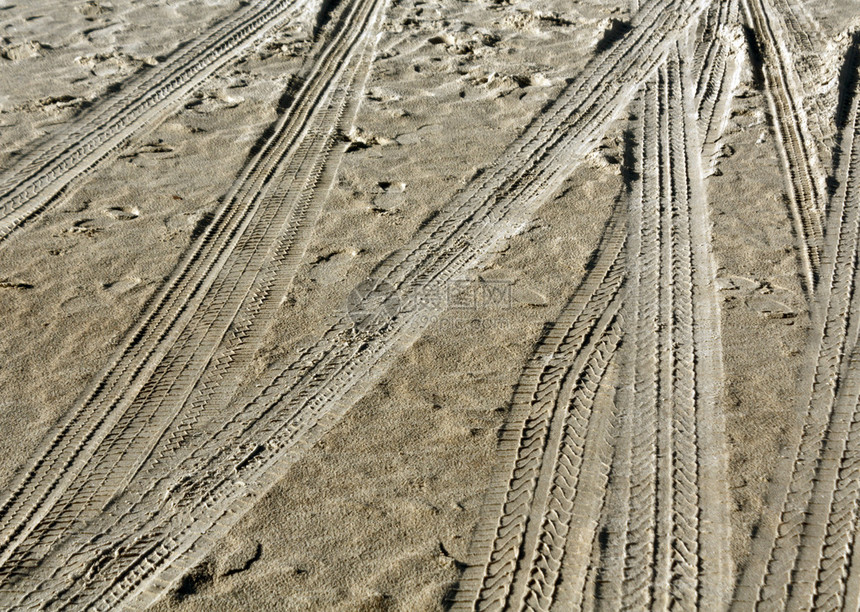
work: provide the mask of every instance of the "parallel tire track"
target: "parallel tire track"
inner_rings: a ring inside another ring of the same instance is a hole
[[[849,119],[842,133],[841,149],[845,154],[838,175],[840,185],[831,206],[821,287],[818,293],[814,319],[815,360],[804,385],[808,390],[802,430],[796,433],[796,444],[777,476],[772,504],[775,513],[764,518],[748,569],[736,593],[737,609],[759,608],[822,609],[853,609],[860,599],[860,576],[854,538],[857,522],[858,482],[856,459],[858,450],[860,387],[858,379],[858,337],[860,305],[858,253],[860,230],[860,90],[855,79]]]
[[[583,422],[574,423],[584,430],[563,442],[566,411],[557,407],[566,406],[583,393],[586,383],[592,388],[599,383],[607,352],[617,346],[617,341],[605,339],[617,334],[614,323],[618,309],[617,301],[623,278],[623,250],[625,229],[621,215],[616,215],[605,235],[602,256],[536,350],[518,385],[508,422],[501,436],[500,458],[500,481],[486,504],[483,522],[476,533],[472,546],[475,558],[461,582],[456,609],[474,606],[472,599],[477,592],[479,600],[476,610],[498,610],[516,606],[511,593],[517,578],[522,588],[528,582],[531,564],[522,559],[522,548],[528,526],[541,518],[532,508],[543,464],[552,453],[545,450],[551,443],[561,457],[571,453],[570,443],[585,442],[588,427],[587,404]],[[579,447],[566,462],[581,463],[583,448]],[[567,448],[566,453],[559,450],[560,444]]]
[[[627,362],[631,367],[630,409],[619,417],[630,421],[622,429],[629,438],[629,483],[624,484],[627,509],[617,509],[628,519],[623,532],[609,535],[623,543],[624,563],[615,563],[615,577],[621,579],[620,603],[622,607],[665,609],[671,608],[694,609],[707,602],[719,605],[727,602],[730,572],[725,538],[728,530],[722,460],[722,418],[717,409],[717,395],[721,377],[718,310],[714,293],[714,270],[708,247],[709,224],[701,179],[700,150],[683,75],[685,66],[678,51],[658,73],[657,81],[646,88],[643,118],[639,197],[631,199],[630,245],[638,244],[638,254],[631,249],[632,268],[627,296],[632,335]]]
[[[630,222],[631,243],[638,249],[632,252],[630,289],[631,299],[625,304],[633,310],[629,318],[637,324],[631,331],[635,367],[630,377],[632,382],[631,403],[640,422],[640,427],[630,427],[631,466],[626,531],[620,535],[624,542],[622,574],[618,583],[622,585],[621,606],[649,608],[648,594],[654,578],[655,563],[650,560],[656,558],[656,518],[653,511],[656,505],[657,483],[655,459],[657,450],[657,418],[656,409],[659,399],[659,348],[657,331],[660,277],[659,182],[659,119],[657,89],[653,83],[648,83],[644,93],[642,128],[639,141],[641,145],[640,169],[641,185],[635,189],[640,199],[631,199]],[[621,418],[632,419],[628,411]],[[643,562],[636,567],[637,560]]]
[[[743,38],[739,16],[739,0],[729,0],[725,2],[714,2],[702,17],[696,37],[690,44],[691,60],[691,71],[694,76],[695,91],[693,104],[697,118],[698,132],[701,136],[703,165],[710,171],[717,162],[721,149],[721,140],[730,116],[734,91],[739,83],[742,63]]]
[[[805,0],[770,0],[770,11],[780,33],[779,41],[784,57],[790,58],[797,88],[799,101],[805,110],[804,118],[809,124],[809,128],[820,142],[825,142],[834,136],[828,123],[833,114],[833,109],[828,100],[812,93],[814,86],[822,80],[825,67],[822,56],[825,45],[820,26],[805,5]]]
[[[183,97],[219,68],[242,53],[255,41],[281,23],[307,10],[307,0],[277,0],[273,2],[256,2],[230,18],[220,22],[212,29],[171,55],[164,63],[133,78],[116,93],[107,95],[56,133],[35,144],[14,166],[0,174],[0,244],[22,223],[42,211],[73,181],[112,154],[134,135],[153,128],[166,116],[175,109]]]
[[[808,132],[806,114],[801,101],[802,93],[798,85],[791,58],[780,41],[779,24],[766,0],[742,0],[746,18],[755,34],[763,56],[765,85],[779,150],[786,175],[789,208],[792,215],[807,295],[811,299],[820,278],[821,256],[824,234],[825,199],[824,174],[815,143]]]
[[[740,50],[741,34],[739,30],[739,9],[737,0],[730,0],[726,2],[713,2],[702,17],[698,32],[692,47],[691,72],[696,75],[695,84],[694,105],[698,119],[698,130],[705,142],[710,134],[721,132],[728,115],[728,105],[719,103],[726,101],[726,96],[722,95],[726,87],[733,87],[739,70],[737,56]]]
[[[719,320],[713,287],[713,267],[708,249],[708,228],[691,99],[686,99],[677,48],[667,68],[658,68],[659,82],[648,85],[633,176],[638,176],[628,218],[626,245],[622,251],[624,222],[614,216],[603,240],[597,265],[549,331],[524,370],[499,449],[499,482],[491,489],[482,520],[473,538],[473,558],[462,579],[453,610],[520,610],[694,607],[703,601],[727,602],[730,574],[726,544],[728,524],[720,458],[722,422],[715,406],[720,377]],[[594,398],[619,341],[630,365],[630,390],[619,389],[619,413],[594,407]],[[713,72],[699,81],[726,90],[724,79]],[[624,433],[610,446],[605,432],[618,429]],[[598,525],[613,525],[599,545]],[[662,433],[658,423],[672,423],[668,437]],[[604,545],[612,553],[602,557],[599,551]],[[620,299],[628,300],[619,312]]]
[[[567,561],[563,570],[577,581],[584,577],[576,566],[582,558],[587,556],[568,549],[568,542],[579,540],[574,535],[579,527],[573,519],[588,515],[575,510],[574,493],[583,489],[582,483],[589,470],[585,456],[596,439],[601,448],[607,442],[602,436],[594,436],[595,420],[603,416],[595,412],[595,397],[621,338],[618,329],[611,327],[589,358],[574,385],[574,390],[565,413],[562,437],[555,464],[552,469],[553,476],[546,504],[546,510],[540,525],[524,598],[524,606],[536,610],[548,610],[557,599],[562,571],[562,562]],[[593,538],[595,520],[589,526]],[[582,586],[572,588],[574,593],[581,591]],[[595,506],[599,507],[602,500],[598,497]],[[607,421],[611,415],[606,415],[603,420]]]
[[[69,588],[61,593],[43,590],[29,593],[34,603],[64,602],[71,607],[91,606],[98,608],[149,600],[210,546],[209,538],[221,532],[278,476],[280,468],[327,428],[417,336],[426,324],[415,312],[403,312],[372,330],[358,330],[347,317],[332,326],[318,343],[304,351],[293,365],[265,377],[227,419],[202,426],[200,443],[181,461],[154,481],[140,477],[130,482],[126,493],[109,502],[107,511],[59,545],[60,556],[68,566],[90,568],[75,580],[60,582]],[[435,288],[485,258],[495,243],[514,232],[558,184],[570,167],[599,138],[608,121],[621,111],[624,95],[638,87],[700,9],[697,2],[680,1],[667,5],[651,2],[630,33],[561,94],[560,98],[508,149],[508,153],[456,198],[410,245],[380,269],[380,276],[408,303],[411,294]],[[41,561],[48,573],[62,563]]]
[[[277,308],[303,251],[319,207],[333,178],[334,162],[322,174],[339,126],[355,111],[355,92],[367,75],[374,25],[379,19],[379,4],[354,2],[323,34],[320,53],[291,112],[282,119],[270,141],[240,178],[203,241],[199,243],[114,360],[114,365],[48,443],[46,451],[13,489],[2,506],[3,546],[0,553],[5,565],[0,570],[9,584],[33,556],[33,549],[47,548],[101,509],[148,458],[162,463],[162,470],[169,468],[169,451],[178,449],[176,437],[154,457],[149,456],[166,426],[168,430],[193,389],[199,389],[182,415],[185,425],[205,420],[204,410],[219,408],[210,391],[217,386],[226,391],[233,388],[238,368],[229,369],[238,357],[252,355],[273,309]]]

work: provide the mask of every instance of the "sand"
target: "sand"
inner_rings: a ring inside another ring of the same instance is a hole
[[[66,8],[41,1],[0,4],[0,370],[0,605],[9,609],[110,607],[167,610],[280,610],[593,609],[695,607],[851,607],[860,592],[860,570],[853,564],[857,388],[855,384],[857,193],[852,179],[857,102],[857,2],[774,0],[663,3],[392,1],[339,3],[189,0],[81,2]]]

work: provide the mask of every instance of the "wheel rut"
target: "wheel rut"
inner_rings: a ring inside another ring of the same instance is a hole
[[[717,406],[722,377],[720,326],[702,162],[714,144],[702,145],[697,130],[704,129],[717,143],[721,121],[714,121],[713,108],[728,109],[733,80],[725,76],[737,44],[725,36],[732,4],[708,12],[690,49],[677,43],[644,86],[641,101],[632,112],[636,120],[628,207],[615,211],[597,253],[597,264],[545,335],[522,374],[499,448],[498,481],[489,492],[482,520],[473,536],[473,553],[453,605],[454,610],[643,609],[695,609],[707,602],[728,605],[732,572],[727,546],[729,525],[725,481],[723,418]],[[709,113],[700,112],[706,96],[712,97]],[[684,56],[693,56],[697,79]]]
[[[377,270],[376,277],[405,303],[419,305],[367,329],[345,316],[296,359],[223,405],[212,404],[236,354],[254,349],[255,325],[264,325],[268,308],[276,308],[277,284],[299,251],[283,248],[297,228],[287,223],[285,232],[269,237],[282,198],[321,191],[311,178],[328,154],[320,151],[343,112],[361,65],[366,67],[373,33],[384,4],[368,2],[351,4],[341,43],[333,44],[331,67],[323,71],[320,99],[309,95],[307,119],[285,118],[272,144],[249,166],[226,201],[249,204],[225,207],[109,369],[0,506],[2,599],[25,607],[58,609],[140,607],[162,594],[274,482],[285,467],[337,419],[420,334],[433,307],[411,299],[436,288],[488,257],[496,243],[514,233],[602,134],[608,121],[623,110],[620,100],[645,79],[702,8],[699,2],[680,0],[669,5],[650,3],[627,36],[566,88],[559,97],[493,165],[462,192],[419,235]],[[266,182],[292,163],[295,155],[297,173],[271,185]],[[265,252],[237,247],[250,239],[268,245]],[[612,340],[600,346],[603,355],[611,352]],[[293,128],[297,135],[292,141],[283,136]],[[272,269],[272,286],[262,283]],[[180,443],[193,435],[194,444]]]
[[[158,66],[130,79],[116,93],[106,95],[55,133],[36,143],[13,166],[0,174],[0,245],[22,223],[47,209],[70,184],[92,170],[100,162],[114,155],[132,137],[153,129],[171,113],[192,90],[220,68],[246,51],[248,47],[279,24],[308,10],[308,3],[304,0],[278,0],[274,2],[254,2],[179,49]]]
[[[860,237],[860,190],[857,183],[860,170],[860,124],[858,118],[860,95],[855,77],[845,124],[840,135],[843,155],[837,174],[839,187],[831,200],[822,279],[813,308],[812,362],[801,384],[803,421],[775,479],[769,511],[763,518],[749,567],[737,589],[735,609],[851,609],[860,605],[860,579],[855,554],[859,474],[856,469],[857,446],[860,441],[860,389],[857,378],[858,354],[858,241]]]
[[[783,43],[784,33],[780,19],[766,0],[741,0],[748,26],[755,36],[762,58],[765,90],[776,136],[777,146],[784,168],[788,193],[788,204],[793,220],[807,296],[811,300],[820,279],[827,196],[825,185],[826,174],[823,169],[815,142],[809,132],[807,114],[803,104],[803,88],[799,85],[800,79],[795,71],[793,58]]]

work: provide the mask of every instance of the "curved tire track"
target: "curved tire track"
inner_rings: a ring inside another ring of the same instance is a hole
[[[597,265],[544,338],[523,373],[499,450],[499,482],[491,489],[481,523],[473,538],[473,558],[460,584],[453,610],[497,610],[692,608],[704,602],[727,602],[731,574],[727,548],[728,520],[721,454],[723,422],[715,406],[721,379],[718,312],[709,249],[709,231],[693,117],[694,101],[685,96],[679,50],[675,49],[667,66],[658,67],[659,81],[648,83],[636,161],[634,188],[622,250],[625,222],[614,216],[603,240]],[[619,342],[626,357],[628,388],[618,390],[616,409],[594,407],[594,399]],[[710,69],[698,82],[728,94],[724,72]],[[598,526],[610,523],[615,529],[598,533]]]
[[[765,514],[749,567],[736,593],[736,609],[852,609],[860,602],[860,578],[854,536],[857,527],[858,477],[856,458],[860,443],[860,395],[858,337],[860,305],[858,289],[858,245],[860,234],[860,89],[855,78],[849,118],[842,133],[841,150],[846,154],[838,173],[840,185],[831,205],[822,281],[813,313],[815,360],[804,382],[806,400],[802,430],[796,432],[795,444],[777,475],[771,506],[773,513]]]
[[[242,362],[252,356],[300,261],[313,224],[333,178],[339,155],[331,156],[337,129],[350,120],[369,69],[370,55],[381,3],[352,3],[322,34],[319,53],[293,106],[276,127],[274,135],[240,177],[203,239],[197,243],[101,379],[50,440],[39,458],[6,496],[0,516],[2,590],[13,594],[22,567],[72,533],[104,509],[144,465],[158,464],[161,471],[169,469],[188,429],[218,415],[240,375]]]

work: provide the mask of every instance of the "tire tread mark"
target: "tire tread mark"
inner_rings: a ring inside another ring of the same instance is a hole
[[[256,4],[218,23],[192,42],[176,51],[162,65],[131,78],[117,94],[109,95],[76,118],[60,132],[49,136],[31,146],[31,150],[12,167],[0,175],[0,244],[21,224],[44,210],[71,182],[117,151],[134,134],[151,129],[173,110],[184,95],[278,24],[307,9],[305,0],[278,0],[273,3]]]
[[[689,72],[678,46],[643,92],[639,182],[630,203],[630,244],[639,246],[632,254],[628,295],[631,326],[637,331],[629,348],[629,408],[621,410],[622,431],[628,438],[619,442],[622,452],[630,444],[629,481],[622,488],[627,520],[622,533],[609,533],[608,550],[618,551],[608,558],[606,581],[621,581],[621,593],[608,593],[608,607],[670,609],[697,609],[703,601],[727,603],[731,572],[726,541],[729,521],[724,509],[729,492],[723,487],[725,468],[720,459],[724,444],[722,416],[716,407],[722,373],[719,343],[719,316],[714,288],[714,268],[709,249],[709,229],[701,170],[701,148],[692,119],[695,111]],[[624,564],[616,559],[623,545]]]
[[[852,477],[854,429],[857,408],[854,353],[857,349],[857,339],[848,332],[857,327],[858,298],[858,240],[860,236],[860,189],[857,182],[860,174],[860,105],[860,90],[855,83],[849,119],[841,136],[841,149],[847,153],[839,170],[840,186],[831,203],[822,281],[813,312],[813,336],[815,358],[803,384],[807,389],[801,429],[795,433],[795,444],[777,474],[771,506],[774,513],[766,516],[765,528],[754,546],[754,556],[735,597],[739,604],[753,604],[760,608],[781,607],[796,609],[810,608],[817,599],[828,604],[841,600],[851,588],[850,563],[846,526],[854,520],[847,508],[854,495]]]
[[[128,513],[111,533],[100,533],[98,539],[115,549],[129,533],[160,535],[167,506],[176,508],[169,529],[177,543],[138,562],[135,571],[121,570],[123,559],[107,563],[98,574],[101,585],[114,578],[116,582],[105,591],[98,591],[106,598],[126,597],[142,575],[151,577],[151,567],[160,568],[189,553],[199,526],[220,528],[230,522],[224,516],[246,496],[245,492],[262,490],[272,482],[272,468],[291,459],[294,451],[340,415],[397,353],[413,342],[422,327],[414,317],[402,316],[374,333],[355,335],[350,320],[339,321],[291,367],[271,377],[264,390],[212,436],[217,440],[191,455],[178,472],[192,474],[184,487],[169,489],[165,498],[163,488],[175,474],[158,482],[150,495],[160,500],[155,506],[164,510],[147,516],[141,526],[140,511]],[[677,6],[650,6],[654,15],[648,27],[637,28],[614,48],[615,57],[609,65],[570,85],[549,113],[541,117],[495,167],[474,184],[440,216],[438,221],[397,258],[386,276],[403,293],[436,286],[485,257],[490,247],[516,229],[569,170],[569,159],[577,159],[605,129],[606,121],[622,110],[618,93],[637,87],[700,8],[697,2],[679,2]],[[89,590],[86,598],[98,606],[93,590]],[[438,250],[420,248],[433,242],[441,246]],[[253,446],[251,439],[265,441]]]
[[[496,487],[504,496],[490,496],[485,504],[484,521],[493,523],[478,529],[472,545],[476,556],[461,584],[461,592],[466,592],[466,586],[480,589],[481,609],[497,609],[507,596],[514,580],[517,567],[516,561],[529,518],[529,505],[534,493],[553,414],[562,391],[564,381],[586,344],[594,342],[601,335],[594,327],[619,290],[623,280],[622,271],[623,228],[613,221],[600,250],[603,255],[538,346],[517,387],[508,423],[500,436],[502,453],[498,460],[505,480]],[[477,557],[487,549],[488,558]],[[487,566],[483,575],[475,570],[483,570]]]
[[[576,373],[576,381],[571,398],[566,409],[562,409],[564,416],[562,439],[552,471],[553,481],[545,507],[536,549],[529,565],[529,579],[522,602],[522,610],[548,611],[553,603],[560,576],[575,505],[582,494],[578,489],[581,469],[585,461],[585,455],[593,444],[594,435],[588,435],[595,430],[593,410],[596,393],[622,337],[616,327],[620,323],[614,318],[604,337],[599,339],[580,372]]]
[[[764,59],[764,71],[766,94],[772,117],[778,148],[785,172],[789,207],[794,223],[807,296],[811,299],[820,280],[821,252],[824,236],[825,192],[823,188],[825,177],[816,146],[808,132],[805,110],[796,98],[801,95],[790,57],[786,57],[784,48],[779,43],[778,21],[765,0],[743,0],[744,13],[761,46]]]

